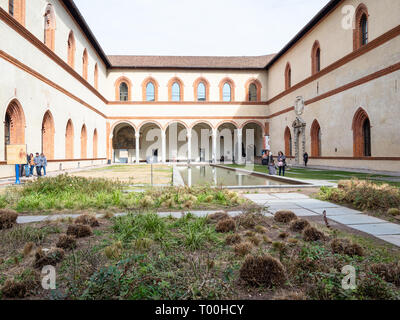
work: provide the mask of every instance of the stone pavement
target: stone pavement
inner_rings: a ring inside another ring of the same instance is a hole
[[[400,247],[400,225],[392,223],[373,217],[367,215],[359,211],[351,209],[332,203],[313,199],[305,195],[298,193],[271,193],[269,194],[245,194],[244,197],[267,209],[270,213],[274,214],[280,210],[289,210],[294,212],[297,216],[302,217],[322,216],[324,210],[326,210],[329,219],[359,231],[361,231],[392,244]]]

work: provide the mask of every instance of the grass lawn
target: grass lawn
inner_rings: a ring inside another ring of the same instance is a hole
[[[220,299],[285,299],[306,300],[321,299],[325,300],[350,299],[398,299],[400,295],[399,278],[399,249],[388,245],[379,245],[369,239],[353,236],[341,230],[329,230],[320,225],[315,225],[316,229],[308,228],[304,234],[298,229],[291,228],[289,223],[278,222],[257,213],[247,213],[227,221],[225,215],[197,218],[189,214],[180,219],[162,218],[150,212],[141,214],[131,214],[124,217],[99,219],[99,225],[92,228],[86,227],[90,232],[82,237],[76,238],[71,234],[67,243],[65,234],[76,221],[68,220],[18,226],[0,232],[0,299],[77,299],[92,300],[115,299],[163,299],[167,300]],[[44,291],[40,285],[40,272],[43,264],[56,266],[57,290]],[[347,265],[355,266],[357,278],[357,290],[344,290],[342,286],[342,268]],[[52,249],[47,253],[40,248]],[[65,249],[55,249],[56,245]]]
[[[151,185],[151,165],[144,164],[146,165],[115,165],[72,173],[69,175],[73,176],[89,178],[102,178],[116,180],[129,184],[140,184]],[[153,183],[159,185],[172,185],[172,167],[170,166],[159,164],[155,164],[153,167]]]
[[[394,182],[386,179],[389,178],[396,178],[400,179],[400,177],[394,177],[386,175],[382,175],[370,174],[354,172],[341,171],[329,170],[322,170],[299,168],[291,168],[286,171],[285,176],[296,179],[317,180],[326,180],[332,182],[337,182],[341,180],[348,180],[354,178],[362,180],[370,180],[379,184],[383,183],[387,183],[394,186],[400,187],[400,182]],[[268,173],[268,169],[266,166],[258,165],[254,165],[254,171],[264,173]],[[244,168],[244,165],[231,164],[230,167],[237,168]]]
[[[200,209],[227,209],[232,208],[239,209],[243,207],[256,206],[236,193],[225,189],[206,187],[183,187],[145,188],[140,192],[126,192],[127,184],[110,179],[80,177],[68,175],[59,175],[59,176],[39,179],[27,183],[22,186],[14,186],[7,188],[5,192],[0,195],[0,208],[12,209],[21,213],[34,214],[71,213],[78,211],[95,212],[104,211],[119,212],[123,211],[160,210],[164,211]]]

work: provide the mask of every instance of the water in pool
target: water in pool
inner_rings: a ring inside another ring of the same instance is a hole
[[[264,186],[283,185],[288,183],[286,183],[262,177],[217,167],[209,166],[180,166],[176,168],[182,178],[184,184],[188,186],[202,185],[207,184],[214,186]]]

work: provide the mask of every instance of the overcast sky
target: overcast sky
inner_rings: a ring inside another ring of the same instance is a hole
[[[106,54],[137,55],[197,55],[240,56],[263,55],[277,52],[307,24],[315,14],[327,4],[329,0],[148,0],[74,0],[104,50]]]

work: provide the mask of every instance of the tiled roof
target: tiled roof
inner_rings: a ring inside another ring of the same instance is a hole
[[[112,67],[131,68],[180,68],[197,69],[195,68],[204,69],[263,69],[272,59],[275,55],[257,56],[225,57],[219,56],[127,56],[111,55],[107,57],[111,63]]]

